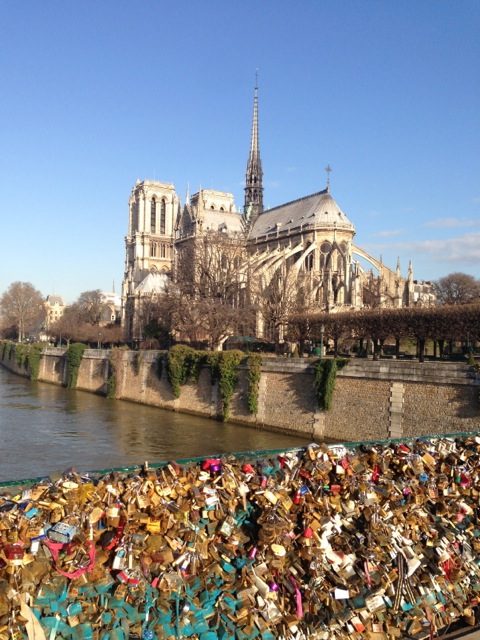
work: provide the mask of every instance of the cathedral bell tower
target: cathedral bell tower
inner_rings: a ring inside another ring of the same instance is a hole
[[[262,165],[260,156],[258,128],[258,84],[256,80],[254,98],[253,120],[250,150],[246,173],[246,183],[245,192],[244,213],[246,220],[250,227],[252,226],[259,214],[263,213],[263,185],[262,181],[263,177]]]

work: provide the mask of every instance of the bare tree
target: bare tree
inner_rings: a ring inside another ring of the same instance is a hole
[[[283,264],[266,270],[260,270],[251,278],[250,285],[259,310],[265,323],[266,335],[278,346],[283,337],[283,332],[288,330],[288,339],[299,344],[300,350],[303,354],[304,345],[309,336],[309,324],[306,318],[316,307],[315,301],[319,286],[319,282],[310,272],[294,269],[286,270]]]
[[[438,303],[444,305],[460,305],[472,303],[480,301],[480,280],[470,275],[460,272],[454,272],[434,282]]]
[[[49,328],[48,333],[51,339],[53,337],[60,346],[63,340],[69,345],[72,340],[78,342],[86,340],[87,328],[89,325],[82,320],[82,311],[78,304],[75,303],[66,307],[64,312],[60,318],[53,324]]]
[[[91,325],[97,325],[101,322],[103,315],[108,307],[100,290],[96,290],[86,291],[81,293],[75,304],[78,307],[81,319],[85,322]]]
[[[18,342],[23,341],[26,333],[45,320],[46,315],[43,296],[32,284],[24,282],[16,281],[4,292],[0,299],[0,310],[3,320],[15,327]]]
[[[218,350],[229,336],[252,331],[253,312],[248,297],[248,273],[243,244],[240,238],[210,232],[181,247],[182,259],[177,262],[182,266],[175,274],[175,280],[159,298],[160,323],[171,331],[178,340],[194,343],[207,342],[210,349]]]
[[[315,340],[319,341],[324,333],[327,340],[332,340],[333,345],[334,357],[338,356],[340,342],[346,338],[351,338],[352,334],[352,323],[353,313],[340,313],[336,314],[328,313],[321,313],[314,316],[314,322],[312,326],[312,335]]]
[[[265,323],[265,328],[267,336],[274,341],[277,347],[282,337],[282,329],[287,323],[290,316],[295,312],[300,312],[295,308],[296,280],[293,276],[293,272],[287,273],[281,268],[280,267],[266,283],[261,276],[258,281],[256,296],[261,314]]]

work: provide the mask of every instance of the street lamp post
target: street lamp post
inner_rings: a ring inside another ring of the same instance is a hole
[[[323,323],[320,326],[320,359],[324,358],[323,357],[323,351],[324,333],[325,327]]]
[[[102,335],[100,332],[98,335],[98,344],[97,348],[100,349],[101,347],[101,339]]]

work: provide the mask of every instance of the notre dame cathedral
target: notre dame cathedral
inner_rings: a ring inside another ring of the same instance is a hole
[[[293,284],[309,282],[310,308],[331,312],[361,309],[365,307],[398,307],[430,304],[435,301],[432,284],[414,280],[411,263],[406,278],[401,275],[399,262],[394,271],[354,244],[355,228],[330,193],[328,176],[325,189],[265,211],[263,203],[263,174],[259,143],[258,90],[256,85],[254,95],[253,118],[250,149],[247,166],[243,211],[238,211],[231,193],[202,189],[190,197],[188,191],[183,207],[173,184],[145,180],[135,185],[130,195],[128,233],[125,239],[126,245],[125,275],[122,286],[122,322],[127,340],[137,339],[142,335],[141,310],[145,301],[161,294],[171,280],[193,254],[185,252],[185,246],[208,234],[218,234],[239,239],[245,255],[238,267],[256,273],[264,283],[263,292],[268,283],[279,277]],[[257,314],[256,329],[257,337],[269,337],[261,312]]]

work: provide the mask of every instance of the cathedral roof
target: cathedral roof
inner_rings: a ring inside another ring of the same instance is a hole
[[[307,228],[347,230],[355,234],[355,227],[348,219],[332,197],[327,189],[322,191],[265,211],[261,213],[255,222],[250,233],[250,239],[254,239],[283,232],[292,232]]]
[[[241,214],[215,210],[210,210],[206,209],[202,214],[203,220],[203,231],[211,230],[214,231],[222,231],[225,229],[227,234],[237,233],[241,233],[244,231],[243,222],[243,217]]]
[[[138,293],[162,293],[165,291],[168,281],[168,277],[166,273],[157,271],[151,271],[134,290]]]
[[[183,213],[178,223],[178,227],[180,231],[180,235],[184,237],[200,232],[212,231],[219,232],[223,231],[231,235],[236,233],[239,234],[244,234],[244,218],[240,213],[215,209],[203,209],[200,213],[195,206],[188,204],[184,208]]]

